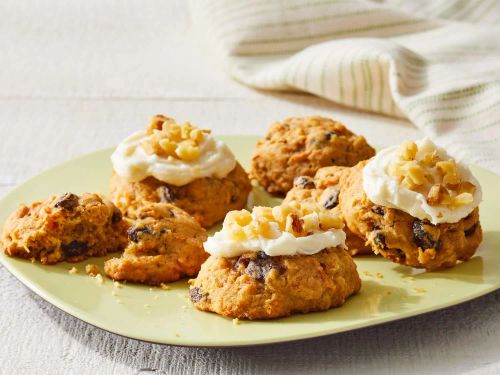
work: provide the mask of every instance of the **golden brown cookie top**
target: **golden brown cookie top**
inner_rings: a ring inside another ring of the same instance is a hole
[[[129,224],[122,219],[122,215],[118,208],[98,194],[90,193],[85,193],[78,195],[71,193],[66,193],[59,196],[54,196],[46,200],[34,202],[29,205],[22,205],[9,216],[3,228],[1,246],[8,255],[36,259],[45,264],[52,264],[63,260],[72,261],[80,261],[89,256],[101,256],[109,252],[123,249],[126,242],[126,231]]]
[[[181,209],[171,204],[165,203],[150,203],[140,208],[137,213],[137,219],[128,231],[128,237],[130,242],[129,246],[141,246],[157,248],[162,248],[166,246],[175,245],[175,241],[190,238],[196,239],[203,242],[207,237],[206,232],[198,223],[194,218]]]
[[[258,141],[252,160],[252,176],[271,193],[285,193],[291,189],[294,176],[313,176],[319,168],[333,165],[346,166],[355,165],[358,161],[368,159],[376,153],[368,144],[363,136],[356,135],[339,122],[325,117],[315,116],[299,118],[289,118],[273,124],[264,138]]]
[[[342,176],[349,168],[340,166],[330,166],[328,167],[324,167],[319,169],[316,173],[314,177],[314,181],[317,188],[321,189],[325,189],[328,187],[333,187],[338,185]]]
[[[108,220],[114,224],[121,222],[122,218],[121,213],[116,206],[99,194],[91,193],[84,193],[79,196],[69,192],[58,196],[53,196],[45,200],[34,202],[28,205],[23,204],[10,216],[5,225],[3,231],[4,233],[16,233],[15,230],[19,231],[23,231],[39,229],[43,226],[50,226],[57,220],[69,220],[75,217],[80,217],[86,221],[99,223]]]

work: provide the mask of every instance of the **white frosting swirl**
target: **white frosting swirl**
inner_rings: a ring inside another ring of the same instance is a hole
[[[235,156],[223,142],[215,139],[212,135],[206,134],[204,139],[199,146],[201,155],[195,160],[189,162],[171,157],[164,157],[154,154],[148,155],[140,144],[149,137],[146,131],[140,131],[132,134],[120,143],[111,156],[113,167],[118,175],[131,182],[138,182],[150,176],[169,184],[177,186],[185,185],[199,178],[210,177],[224,178],[235,168],[236,164]]]
[[[227,231],[224,227],[221,231],[217,232],[204,243],[204,248],[209,254],[220,257],[233,257],[238,256],[246,252],[257,252],[261,251],[270,256],[312,255],[317,253],[327,248],[339,246],[345,247],[345,242],[346,236],[344,231],[340,229],[331,229],[327,231],[314,233],[310,235],[302,237],[296,237],[291,233],[284,231],[280,231],[279,227],[277,223],[270,223],[274,235],[273,238],[265,238],[261,236],[255,239],[250,239],[239,241],[229,239]]]
[[[388,170],[391,163],[397,157],[398,145],[381,151],[367,163],[362,172],[363,180],[363,188],[369,199],[374,203],[378,205],[399,209],[421,220],[428,219],[432,224],[449,223],[456,223],[471,213],[479,204],[482,198],[482,192],[478,181],[472,174],[467,166],[457,160],[457,167],[464,180],[470,182],[476,186],[472,202],[465,205],[451,208],[443,205],[433,206],[429,205],[424,194],[409,189],[399,184],[398,180],[389,174]],[[428,137],[416,142],[418,149],[416,158],[420,159],[425,153],[435,151],[442,160],[448,160],[452,158],[445,150],[437,146]]]

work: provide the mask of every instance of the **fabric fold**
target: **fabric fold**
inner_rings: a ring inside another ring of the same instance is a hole
[[[307,92],[353,108],[407,119],[456,157],[500,173],[500,27],[494,25],[500,22],[500,4],[495,0],[473,1],[348,1],[316,0],[235,1],[221,0],[211,1],[200,0],[191,2],[191,12],[194,26],[208,41],[234,79],[257,89]]]

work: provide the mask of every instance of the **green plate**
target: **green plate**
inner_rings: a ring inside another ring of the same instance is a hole
[[[484,232],[484,240],[476,255],[469,261],[442,272],[427,272],[397,265],[380,257],[372,256],[355,258],[363,283],[362,290],[342,307],[325,312],[300,315],[269,321],[243,321],[234,325],[232,320],[210,313],[197,311],[187,298],[188,287],[187,279],[170,284],[171,290],[128,284],[118,287],[106,277],[102,285],[84,273],[85,263],[95,263],[102,267],[103,260],[95,258],[75,265],[79,272],[73,275],[67,272],[74,264],[63,263],[53,266],[44,266],[0,254],[0,262],[24,284],[44,299],[68,313],[88,323],[114,333],[141,340],[165,344],[196,346],[231,346],[273,343],[321,336],[391,321],[439,309],[481,296],[500,287],[500,225],[497,218],[500,211],[499,176],[474,166],[473,171],[481,183],[484,191],[484,201],[481,205],[481,219]],[[111,167],[109,157],[112,150],[103,150],[66,162],[31,179],[7,194],[0,202],[0,222],[22,202],[29,202],[68,191],[79,193],[87,191],[106,193]],[[228,136],[223,138],[232,149],[246,168],[257,137]],[[261,191],[256,191],[256,203],[277,204],[278,200],[269,197]]]

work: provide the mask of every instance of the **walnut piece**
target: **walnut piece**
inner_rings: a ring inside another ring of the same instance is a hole
[[[248,210],[232,211],[228,213],[224,222],[224,228],[229,231],[229,235],[232,240],[241,241],[248,239],[254,239],[260,236],[267,238],[273,238],[277,226],[270,223],[276,223],[280,231],[288,232],[297,237],[306,236],[316,232],[332,229],[341,229],[343,226],[343,222],[336,212],[326,212],[317,205],[303,202],[291,201],[289,203],[274,207],[254,207],[252,214]]]
[[[417,144],[411,141],[404,141],[398,150],[396,159],[389,166],[388,172],[399,181],[401,185],[413,191],[416,191],[424,194],[429,205],[434,206],[442,205],[453,207],[457,207],[471,203],[476,187],[468,181],[464,181],[456,162],[452,159],[446,160],[442,160],[439,156],[436,150],[424,153],[422,156],[418,156],[419,150]]]
[[[199,158],[200,154],[200,145],[205,138],[205,135],[210,133],[210,130],[200,129],[188,122],[181,124],[176,123],[174,119],[161,115],[156,115],[151,121],[147,129],[148,138],[140,144],[148,155],[155,154],[159,156],[186,161],[193,161]]]

